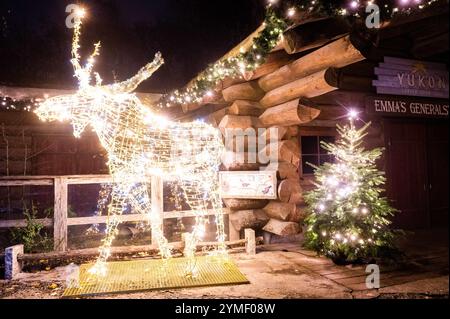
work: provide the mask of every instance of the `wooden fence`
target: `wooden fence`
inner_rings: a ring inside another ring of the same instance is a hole
[[[72,217],[68,218],[68,185],[74,185],[93,184],[112,183],[112,178],[108,175],[72,175],[68,176],[12,176],[0,177],[0,187],[25,186],[54,186],[54,213],[53,218],[38,219],[37,221],[48,227],[53,227],[54,231],[54,251],[67,251],[68,245],[68,226],[81,225],[87,225],[107,222],[108,216]],[[151,179],[151,191],[152,213],[156,214],[160,214],[163,219],[187,217],[194,217],[196,212],[191,210],[185,211],[176,211],[164,212],[163,203],[163,181],[160,177],[154,176]],[[26,225],[26,220],[22,219],[20,220],[0,220],[0,228],[5,228],[22,227]],[[147,220],[146,215],[140,214],[125,214],[118,217],[123,222],[134,222]],[[234,240],[239,239],[239,236],[230,223],[229,228],[229,240]],[[214,215],[214,210],[207,210],[207,215]],[[228,210],[224,208],[224,214],[229,214]],[[156,243],[156,239],[152,238],[152,243]]]

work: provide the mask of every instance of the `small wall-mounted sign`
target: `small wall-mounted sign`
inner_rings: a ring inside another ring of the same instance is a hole
[[[224,171],[219,173],[221,198],[234,198],[257,199],[277,199],[277,182],[276,171]]]
[[[381,95],[376,96],[370,96],[366,97],[366,110],[368,114],[375,114],[387,116],[421,117],[426,118],[448,118],[449,114],[449,105],[448,100],[428,99],[393,96]]]
[[[378,94],[386,94],[431,97],[448,99],[449,93],[449,74],[445,64],[436,63],[389,57],[384,57],[384,62],[379,64],[375,69],[375,75],[377,75],[377,80],[373,80],[373,84],[376,88]]]

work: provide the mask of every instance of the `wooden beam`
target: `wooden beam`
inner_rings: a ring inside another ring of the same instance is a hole
[[[85,225],[98,224],[107,223],[109,218],[107,215],[103,215],[105,216],[94,216],[82,217],[68,218],[67,226],[71,226],[80,225]],[[125,214],[127,215],[123,215],[117,216],[118,221],[121,222],[135,222],[148,220],[148,216],[147,218],[146,215],[142,214]]]
[[[228,114],[232,115],[255,116],[260,116],[264,110],[261,107],[257,102],[245,100],[236,100],[230,107],[228,113]]]
[[[164,219],[176,218],[195,217],[196,215],[195,211],[193,210],[188,210],[186,211],[178,211],[164,212]],[[201,214],[208,215],[215,215],[215,210],[213,209],[209,209],[201,212],[203,213]],[[225,216],[226,215],[230,213],[229,209],[225,208],[222,208],[222,212]]]
[[[264,107],[267,108],[281,104],[301,97],[309,98],[324,94],[337,89],[338,88],[329,84],[326,79],[326,74],[327,70],[322,70],[318,72],[301,78],[270,91],[260,100],[260,104]]]
[[[267,145],[264,149],[259,152],[259,159],[269,159],[271,163],[278,162],[287,162],[292,164],[297,167],[299,166],[300,158],[300,150],[298,144],[291,140],[282,140],[284,141],[271,143]]]
[[[245,153],[240,152],[238,153],[230,151],[226,151],[222,157],[222,165],[225,170],[230,171],[247,171],[258,170],[261,165],[258,161],[258,154],[254,152],[243,152]]]
[[[264,126],[273,126],[277,125],[282,126],[288,126],[302,124],[309,122],[315,119],[320,114],[320,110],[303,105],[302,104],[299,99],[296,99],[277,106],[272,107],[267,109],[259,118],[261,122]]]
[[[282,180],[287,179],[299,179],[299,175],[298,168],[294,165],[290,163],[286,162],[275,162],[277,163],[272,163],[265,167],[264,170],[277,171],[277,175],[278,179]]]
[[[235,211],[231,214],[229,216],[231,223],[236,230],[241,231],[242,229],[249,228],[259,229],[265,225],[269,219],[265,213],[262,209],[252,209],[250,210],[243,210]]]
[[[352,45],[348,36],[346,36],[335,41],[327,45],[304,56],[272,73],[265,76],[258,80],[258,84],[264,91],[268,92],[299,79],[306,77],[330,67],[341,67],[363,60],[364,58],[360,52]]]
[[[266,61],[255,70],[251,72],[246,72],[244,75],[244,79],[248,81],[252,80],[256,80],[262,77],[275,71],[281,67],[293,61],[295,56],[287,54],[284,50],[274,52],[270,53],[266,59]]]
[[[82,176],[68,176],[66,179],[67,184],[70,185],[75,185],[92,184],[107,183],[111,183],[113,178],[109,175],[98,175],[84,176],[80,175]]]
[[[0,220],[0,228],[13,228],[26,227],[27,223],[27,220],[23,219],[19,220]],[[52,227],[53,225],[53,219],[49,218],[45,218],[43,219],[35,219],[34,221],[43,225],[46,227]]]
[[[259,128],[263,127],[262,124],[258,118],[259,117],[245,116],[231,115],[227,115],[222,118],[222,119],[218,126],[222,133],[226,133],[226,129],[240,129],[245,130],[249,128]]]
[[[294,235],[300,233],[301,231],[299,224],[294,222],[282,221],[273,218],[269,220],[269,222],[264,226],[263,230],[280,236],[285,236]]]
[[[283,47],[287,53],[292,54],[308,50],[319,47],[345,35],[350,30],[350,26],[344,19],[338,18],[332,18],[326,17],[313,20],[303,24],[298,25],[284,32],[282,41]]]
[[[0,186],[49,186],[53,185],[53,179],[44,179],[40,180],[0,180]]]
[[[294,214],[296,209],[296,205],[293,203],[287,203],[276,201],[271,201],[263,208],[264,211],[270,218],[274,218],[280,220],[287,221],[290,215]]]
[[[215,127],[218,127],[222,119],[227,115],[229,111],[229,107],[226,107],[210,114],[207,116],[205,121]]]
[[[229,198],[227,199],[223,199],[223,201],[227,207],[231,210],[245,210],[256,209],[260,209],[266,206],[268,202],[268,200],[262,199],[239,199]]]
[[[67,226],[86,225],[107,223],[108,218],[107,214],[102,216],[73,217],[67,219]],[[195,211],[188,210],[186,211],[178,211],[164,212],[164,219],[194,217],[196,216]],[[121,222],[133,222],[144,221],[149,220],[147,216],[143,214],[127,214],[123,215],[117,216],[117,219]],[[25,227],[27,224],[27,220],[23,219],[18,220],[0,220],[0,228],[10,228]],[[41,219],[35,219],[35,222],[39,223],[47,227],[52,227],[54,223],[52,218],[45,218]],[[215,210],[210,209],[203,212],[206,215],[215,215]],[[229,210],[227,208],[223,208],[223,214],[225,215],[229,214]]]
[[[301,187],[298,178],[294,179],[286,179],[280,182],[278,186],[278,197],[281,202],[286,203],[291,203],[298,204],[303,202],[303,195]]]
[[[24,176],[20,175],[16,176],[0,176],[0,180],[34,180],[49,179],[53,179],[59,177],[63,177],[69,180],[67,182],[79,180],[108,178],[111,175],[101,174],[92,174],[90,175],[40,175]]]
[[[98,248],[87,248],[89,249],[71,250],[64,252],[54,252],[30,254],[19,254],[16,259],[23,262],[38,262],[41,260],[67,259],[97,257],[98,255]],[[136,254],[138,253],[159,254],[159,248],[155,245],[146,245],[142,246],[127,246],[111,247],[111,256],[122,255]],[[225,245],[229,248],[241,247],[245,246],[246,240],[229,241],[225,241]],[[202,251],[205,249],[216,246],[220,243],[216,242],[200,242],[197,246],[197,251]],[[169,247],[173,250],[181,253],[183,249],[183,242],[175,242],[173,243],[169,243]],[[257,237],[256,240],[257,244],[262,244],[262,237]]]
[[[264,92],[259,86],[257,81],[250,81],[252,82],[247,82],[231,86],[223,90],[222,92],[224,100],[228,102],[233,102],[237,100],[246,100],[257,101],[264,96]]]
[[[346,73],[345,70],[336,68],[329,68],[325,74],[325,79],[326,83],[333,87],[335,87],[344,90],[352,90],[368,92],[376,92],[372,84],[373,78],[371,77],[357,76]]]
[[[288,127],[278,126],[273,126],[263,130],[262,134],[257,138],[260,138],[267,143],[269,143],[275,141],[281,141],[286,134],[288,130]]]

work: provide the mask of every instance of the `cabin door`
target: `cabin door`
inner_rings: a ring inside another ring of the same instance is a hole
[[[429,203],[430,223],[433,228],[448,227],[449,195],[449,159],[448,136],[449,132],[448,121],[427,126],[427,151],[428,173]]]
[[[417,229],[447,226],[448,215],[448,124],[434,121],[428,122],[402,119],[398,120],[385,120],[386,154],[387,194],[394,207],[400,210],[393,219],[394,226],[406,229]]]

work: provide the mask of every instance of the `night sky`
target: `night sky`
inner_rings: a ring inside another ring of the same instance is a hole
[[[164,92],[181,87],[212,62],[218,59],[256,29],[263,20],[265,0],[231,0],[227,1],[205,0],[96,0],[89,1],[32,0],[0,0],[0,84],[33,87],[74,88],[76,83],[72,75],[73,71],[69,62],[72,30],[65,27],[66,16],[65,7],[71,3],[81,3],[88,11],[82,31],[82,53],[89,54],[92,49],[92,44],[100,40],[103,44],[96,68],[106,84],[115,80],[123,80],[135,74],[142,66],[151,61],[156,51],[161,51],[165,59],[166,63],[152,78],[141,85],[138,91],[147,92]]]

